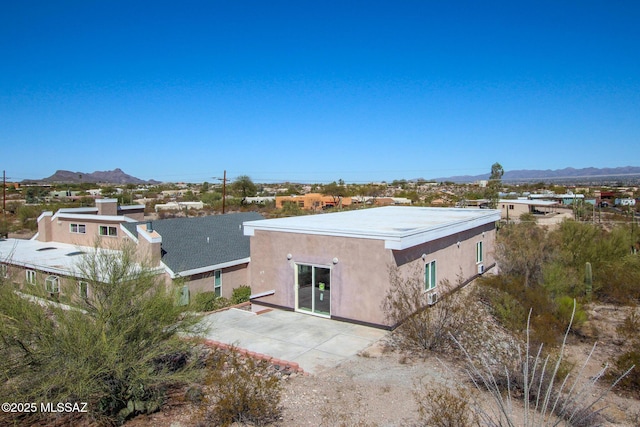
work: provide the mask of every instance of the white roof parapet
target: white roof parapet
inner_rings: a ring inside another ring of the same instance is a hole
[[[384,240],[386,249],[400,250],[500,220],[500,211],[487,209],[468,209],[390,206],[386,207],[304,216],[244,222],[244,234],[251,236],[258,230],[359,238]]]

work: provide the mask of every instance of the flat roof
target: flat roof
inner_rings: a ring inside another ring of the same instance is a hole
[[[390,206],[384,207],[363,209],[333,213],[320,214],[244,222],[244,234],[252,236],[256,230],[371,239],[384,240],[386,249],[401,250],[500,220],[500,211],[491,209],[475,209]]]
[[[558,205],[558,202],[554,201],[540,200],[518,199],[500,199],[499,203],[510,204],[519,204],[533,206],[552,207]]]
[[[10,239],[0,240],[0,261],[4,263],[22,266],[26,268],[49,272],[53,274],[70,275],[75,275],[77,263],[83,259],[82,254],[95,251],[93,247],[83,247],[69,244],[54,242],[42,242],[34,240]]]
[[[56,242],[42,242],[35,240],[11,239],[0,239],[0,262],[49,273],[55,275],[81,277],[79,266],[84,262],[84,254],[91,254],[97,251],[114,254],[121,253],[117,250],[74,245]],[[141,268],[137,263],[135,269]],[[154,272],[161,272],[157,268]]]

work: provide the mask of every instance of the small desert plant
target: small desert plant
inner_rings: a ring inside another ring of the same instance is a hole
[[[432,382],[428,383],[421,381],[416,385],[414,392],[414,398],[418,406],[418,412],[420,425],[432,427],[456,427],[479,426],[479,417],[473,409],[472,404],[473,400],[470,395],[472,391],[460,385],[438,385],[434,386]]]
[[[276,371],[272,369],[268,362],[241,356],[235,348],[225,351],[219,350],[212,353],[206,363],[208,372],[205,378],[205,387],[208,391],[201,402],[204,413],[204,420],[207,425],[229,426],[235,422],[257,425],[266,425],[275,421],[279,418],[281,411],[280,403],[282,388],[282,383]]]
[[[549,356],[542,355],[542,344],[534,355],[531,351],[528,325],[525,354],[521,362],[523,383],[521,391],[524,407],[524,419],[516,422],[512,409],[512,399],[515,394],[510,381],[506,382],[507,390],[502,389],[495,375],[486,365],[479,367],[473,361],[470,355],[465,351],[469,365],[468,372],[476,388],[489,391],[496,407],[491,411],[482,410],[479,404],[475,406],[482,423],[491,426],[543,426],[552,425],[591,426],[600,425],[598,404],[612,388],[632,370],[633,366],[619,376],[610,387],[601,392],[595,389],[596,382],[602,377],[607,369],[607,365],[593,378],[584,378],[584,372],[596,345],[574,377],[569,373],[565,375],[562,371],[564,347],[571,327],[572,317],[555,361]]]
[[[194,298],[194,308],[196,311],[200,311],[204,312],[217,310],[226,307],[230,305],[230,301],[225,298],[216,296],[215,292],[211,291],[207,291],[196,294]]]
[[[233,289],[232,294],[231,303],[235,305],[235,304],[239,304],[250,300],[251,290],[250,286],[244,285]]]

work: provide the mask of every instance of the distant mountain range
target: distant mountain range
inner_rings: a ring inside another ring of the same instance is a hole
[[[640,179],[640,167],[626,166],[627,167],[605,168],[597,168],[591,167],[578,169],[570,167],[556,170],[523,170],[505,171],[502,180],[508,182],[555,181],[553,182],[582,180],[593,181],[597,181],[620,178],[631,178]],[[446,181],[457,182],[472,182],[489,179],[490,173],[473,176],[470,175],[434,178],[432,179],[438,182]]]
[[[127,174],[120,169],[117,168],[111,171],[97,171],[92,173],[65,171],[67,170],[57,170],[54,174],[47,178],[32,180],[25,180],[22,182],[62,183],[96,183],[119,184],[148,184],[153,185],[160,184],[160,181],[150,180],[146,181]]]

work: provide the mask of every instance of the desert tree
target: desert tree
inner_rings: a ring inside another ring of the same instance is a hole
[[[254,196],[257,194],[257,187],[248,175],[241,175],[235,179],[231,185],[231,190],[242,198],[242,202],[244,203],[247,197]]]
[[[504,174],[504,170],[501,164],[496,162],[491,166],[491,170],[489,178],[487,197],[489,200],[489,206],[493,209],[497,208],[499,199],[499,193],[501,189],[502,185],[502,177]]]

